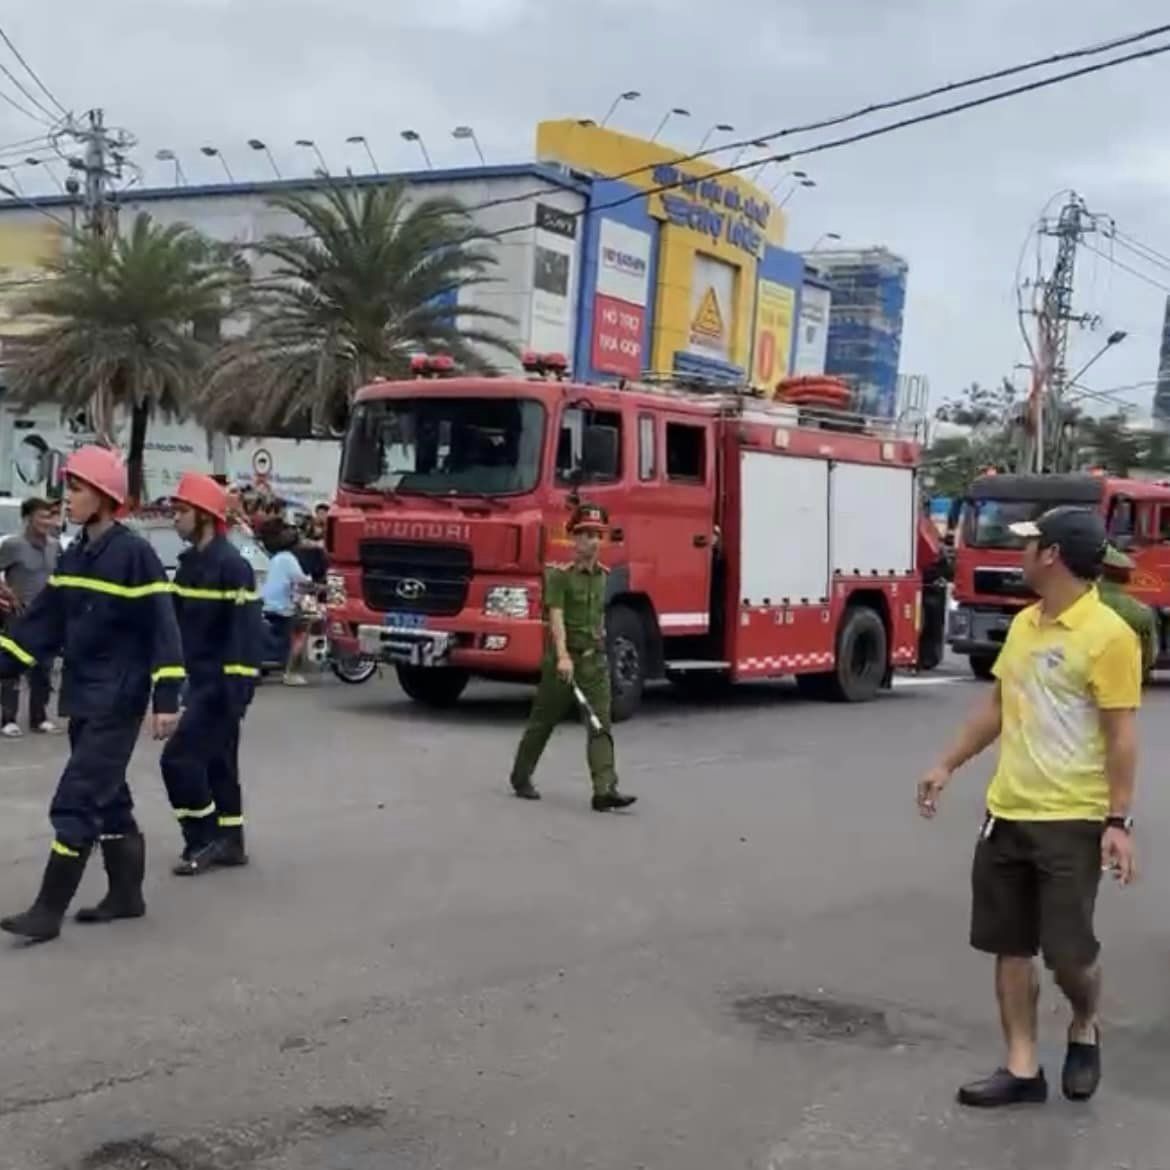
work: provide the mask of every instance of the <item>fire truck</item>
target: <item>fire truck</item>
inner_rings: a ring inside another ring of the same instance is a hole
[[[563,358],[526,355],[526,376],[469,377],[454,373],[448,360],[419,358],[414,380],[377,382],[358,391],[344,443],[338,493],[327,523],[329,635],[337,650],[393,664],[405,693],[425,705],[455,704],[471,677],[513,681],[535,680],[546,645],[542,608],[543,567],[574,556],[566,523],[574,501],[585,498],[607,508],[612,526],[602,554],[607,570],[607,635],[615,719],[628,718],[639,705],[647,681],[664,677],[687,689],[794,675],[805,694],[845,701],[866,701],[918,659],[924,583],[919,570],[923,532],[935,533],[920,509],[916,478],[919,444],[889,423],[872,423],[845,412],[815,384],[781,402],[738,391],[663,383],[581,384],[566,378]],[[945,604],[939,597],[921,640],[932,666],[942,654]]]
[[[1167,636],[1170,596],[1170,486],[1091,473],[1070,474],[986,474],[973,481],[957,513],[954,541],[954,603],[948,622],[947,641],[955,652],[968,657],[974,676],[988,680],[1013,616],[1034,598],[1023,579],[1021,564],[1021,541],[1009,531],[1012,523],[1034,519],[1050,508],[1065,505],[1096,509],[1102,513],[1111,542],[1130,556],[1136,565],[1128,590],[1155,610],[1159,628],[1159,666],[1170,666],[1170,640]]]

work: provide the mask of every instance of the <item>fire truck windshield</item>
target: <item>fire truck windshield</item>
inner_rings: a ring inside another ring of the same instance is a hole
[[[981,499],[968,501],[964,504],[962,525],[963,541],[968,547],[1006,550],[1021,549],[1025,541],[1009,532],[1011,524],[1035,519],[1046,511],[1061,504],[1059,500],[1005,500]],[[1072,506],[1086,507],[1083,502]]]
[[[432,495],[504,495],[530,492],[538,482],[545,427],[545,408],[538,400],[492,397],[421,397],[378,399],[358,404],[353,411],[344,445],[340,483],[365,490]]]

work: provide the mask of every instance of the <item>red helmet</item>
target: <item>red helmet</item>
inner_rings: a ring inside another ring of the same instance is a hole
[[[181,502],[208,514],[221,524],[226,524],[228,508],[228,494],[225,488],[210,476],[192,472],[183,474],[171,499]]]
[[[96,445],[87,445],[79,448],[70,455],[64,464],[63,475],[73,477],[109,498],[120,507],[125,504],[128,493],[128,478],[125,465],[121,457],[116,451]]]

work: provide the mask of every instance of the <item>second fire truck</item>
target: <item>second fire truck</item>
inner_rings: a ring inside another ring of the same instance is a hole
[[[405,693],[425,705],[456,703],[471,677],[525,682],[537,676],[543,649],[542,566],[573,555],[565,524],[574,499],[585,498],[607,509],[613,530],[602,555],[607,566],[607,630],[615,719],[628,718],[639,705],[646,682],[663,676],[688,689],[792,675],[806,694],[854,702],[873,698],[898,668],[939,661],[945,583],[932,576],[938,546],[918,504],[916,443],[887,424],[870,425],[843,411],[822,385],[802,384],[784,401],[767,401],[742,393],[646,384],[586,385],[564,379],[562,360],[529,357],[529,377],[456,376],[445,359],[419,360],[417,380],[376,383],[358,392],[345,442],[338,495],[328,522],[330,637],[339,650],[394,664]]]

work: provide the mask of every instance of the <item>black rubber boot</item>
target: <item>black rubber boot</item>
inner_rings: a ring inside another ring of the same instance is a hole
[[[541,795],[530,780],[521,782],[513,781],[512,786],[513,792],[516,797],[523,800],[532,801],[540,801]]]
[[[217,865],[222,851],[222,844],[220,840],[215,839],[201,844],[189,844],[184,850],[180,859],[171,870],[175,876],[199,876],[209,872]]]
[[[76,919],[79,923],[102,924],[121,919],[131,919],[143,917],[146,909],[142,893],[145,870],[145,842],[141,833],[103,840],[100,844],[108,882],[108,893],[96,906],[83,908],[77,912]]]
[[[246,851],[244,830],[242,826],[229,826],[221,829],[218,844],[218,850],[214,864],[221,867],[242,867],[248,865],[249,859]]]
[[[90,851],[88,847],[67,855],[55,848],[51,854],[45,870],[40,891],[30,909],[20,914],[0,919],[0,930],[22,937],[32,942],[46,942],[58,937],[65,915],[82,879]]]
[[[629,808],[637,801],[637,796],[624,794],[613,791],[611,792],[594,795],[592,799],[592,810],[598,812],[617,811]]]

